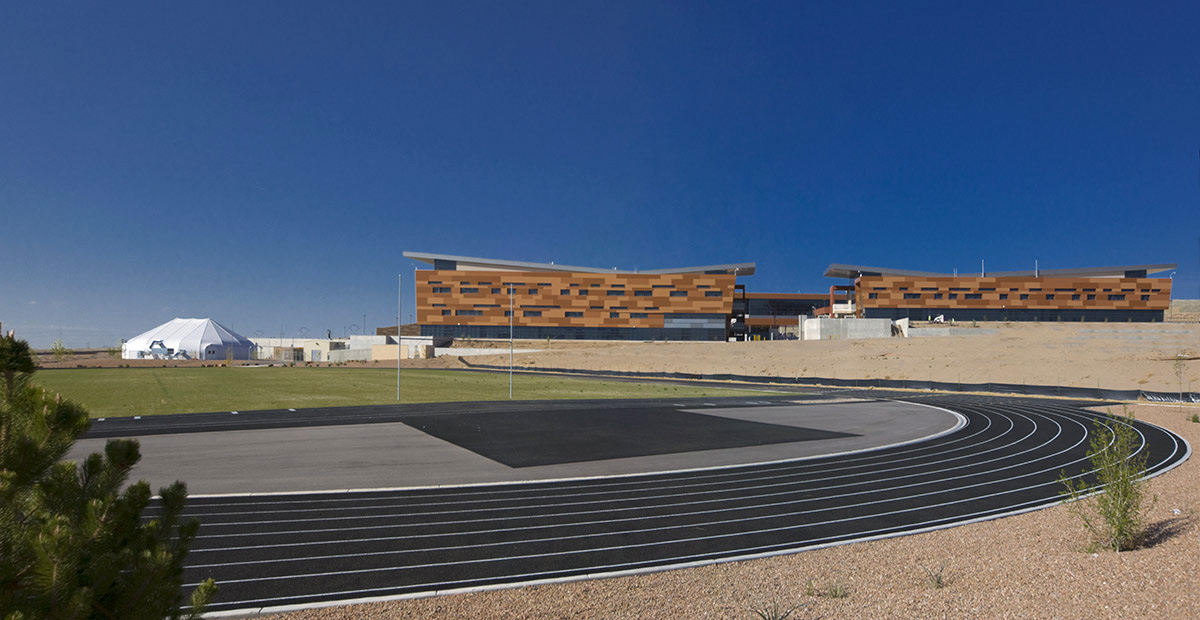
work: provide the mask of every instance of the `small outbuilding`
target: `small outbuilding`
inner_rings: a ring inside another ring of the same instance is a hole
[[[223,360],[229,358],[241,360],[250,359],[254,346],[251,341],[211,319],[205,318],[176,318],[161,325],[132,338],[122,345],[122,359],[180,359]]]

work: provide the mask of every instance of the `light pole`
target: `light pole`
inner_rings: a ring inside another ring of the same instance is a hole
[[[404,349],[404,342],[400,335],[400,320],[403,316],[404,294],[404,274],[399,272],[396,276],[396,402],[400,402],[400,355]]]
[[[403,345],[401,335],[402,303],[402,292],[403,288],[402,281],[402,272],[398,276],[398,295],[397,318],[397,333],[396,337],[397,343],[397,401],[400,401],[400,389],[401,381],[400,377],[401,361],[401,354],[403,350]]]
[[[509,282],[509,402],[512,398],[512,320],[516,317],[516,313],[512,311],[512,291],[515,287]]]

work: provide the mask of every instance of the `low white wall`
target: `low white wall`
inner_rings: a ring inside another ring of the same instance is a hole
[[[803,340],[871,339],[876,338],[890,338],[892,334],[892,321],[888,319],[863,319],[851,318],[837,319],[825,317],[805,319],[803,329]]]

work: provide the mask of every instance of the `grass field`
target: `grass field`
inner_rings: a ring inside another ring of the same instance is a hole
[[[191,368],[71,369],[37,372],[34,382],[86,406],[93,417],[107,417],[174,413],[383,404],[396,403],[396,373],[394,369],[313,368],[286,367],[240,368]],[[524,375],[513,377],[513,398],[517,400],[554,399],[692,397],[747,395],[747,391],[662,384],[650,384]],[[409,369],[401,374],[401,402],[424,402],[504,400],[508,399],[508,374]]]

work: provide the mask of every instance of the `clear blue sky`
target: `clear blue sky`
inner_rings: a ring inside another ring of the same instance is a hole
[[[39,347],[61,336],[68,346],[112,344],[174,317],[211,317],[246,335],[340,332],[349,324],[394,325],[397,273],[414,269],[403,250],[634,269],[755,261],[758,274],[744,280],[751,291],[827,291],[823,270],[832,261],[935,271],[1024,269],[1177,262],[1176,298],[1200,297],[1200,3],[927,3],[381,2],[6,3],[0,17],[0,319]]]

